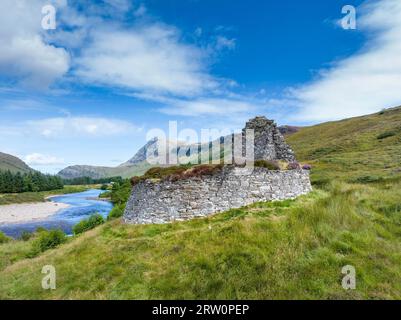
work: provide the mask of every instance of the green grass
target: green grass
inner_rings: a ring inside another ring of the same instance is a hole
[[[389,179],[401,177],[401,107],[388,109],[380,113],[333,122],[324,123],[319,125],[301,129],[300,131],[287,137],[287,141],[295,151],[299,161],[312,163],[314,169],[312,173],[312,181],[319,184],[339,179],[353,182],[365,177]],[[384,136],[388,137],[381,139],[377,139]]]
[[[0,152],[0,170],[5,171],[9,170],[10,171],[14,173],[19,172],[24,173],[28,173],[34,170],[28,166],[28,165],[18,158],[14,156]]]
[[[34,259],[24,259],[29,242],[15,241],[15,252],[9,243],[0,246],[2,266],[0,281],[0,298],[5,299],[151,299],[199,299],[401,299],[401,225],[399,200],[401,196],[401,185],[398,181],[389,188],[388,184],[367,185],[351,185],[344,183],[336,183],[325,190],[315,191],[294,201],[260,203],[241,209],[232,210],[209,218],[164,225],[130,226],[115,220],[70,240],[58,249],[50,250]],[[43,291],[40,286],[42,265],[53,264],[57,271],[57,290]],[[345,291],[341,286],[341,268],[346,265],[354,265],[357,271],[357,290]]]
[[[295,200],[255,204],[244,208],[232,210],[207,218],[163,225],[126,225],[115,219],[83,234],[69,238],[67,243],[43,253],[32,259],[27,258],[35,240],[21,241],[14,240],[0,245],[0,299],[272,299],[401,299],[401,177],[396,168],[401,168],[399,135],[376,139],[381,133],[395,131],[401,123],[401,108],[378,114],[305,128],[288,138],[300,161],[311,163],[315,191]],[[49,264],[55,265],[57,274],[57,289],[49,291],[41,289],[42,267]],[[356,290],[345,291],[341,286],[341,268],[349,264],[356,268]]]
[[[0,194],[0,205],[14,204],[23,203],[38,202],[42,202],[46,201],[46,197],[54,195],[59,195],[73,193],[82,192],[94,188],[98,188],[98,185],[76,185],[78,186],[71,185],[67,185],[62,189],[49,191],[37,192],[28,192],[12,194]]]

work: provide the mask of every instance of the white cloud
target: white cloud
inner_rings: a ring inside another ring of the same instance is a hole
[[[5,49],[0,52],[0,72],[12,79],[34,87],[47,88],[71,69],[68,79],[117,89],[127,94],[161,96],[169,102],[163,112],[186,115],[211,114],[223,114],[227,109],[236,112],[253,108],[251,101],[236,101],[226,89],[239,86],[234,80],[217,78],[208,71],[210,64],[221,50],[235,48],[236,40],[219,34],[208,39],[208,43],[202,45],[188,44],[179,30],[175,27],[156,22],[147,13],[144,5],[125,0],[105,0],[101,3],[94,4],[89,1],[85,12],[81,12],[65,0],[56,0],[58,29],[53,32],[44,32],[41,28],[41,6],[45,4],[45,0],[20,0],[16,6],[11,0],[6,0],[0,4],[2,24],[7,27],[7,32],[0,30],[0,40],[6,43]],[[85,124],[83,118],[53,118],[40,121],[30,122],[27,127],[35,130],[43,136],[53,136],[62,135],[69,130],[97,136],[101,130],[97,124]],[[130,10],[136,10],[132,14],[139,20],[129,27],[124,23],[124,15]],[[109,126],[110,133],[120,129]],[[17,28],[12,29],[14,21],[19,21]],[[196,32],[200,37],[203,31],[199,27]],[[74,54],[69,55],[64,47]],[[105,24],[106,15],[109,20]]]
[[[352,56],[337,63],[330,69],[321,71],[319,77],[310,83],[293,90],[291,96],[294,100],[293,102],[300,110],[294,119],[312,121],[331,120],[375,112],[383,108],[401,104],[401,2],[397,0],[383,0],[379,1],[371,1],[366,5],[358,9],[358,29],[365,32],[369,32],[370,37],[364,49]]]
[[[166,107],[160,109],[161,112],[172,115],[191,116],[209,115],[224,116],[237,116],[240,114],[246,114],[254,112],[262,106],[251,101],[230,99],[226,98],[201,98],[193,100],[173,100],[168,103]]]
[[[29,165],[36,166],[40,166],[45,165],[43,166],[54,165],[60,165],[64,164],[64,160],[60,158],[58,158],[54,156],[46,155],[38,153],[34,153],[27,155],[23,158],[25,162]]]
[[[2,0],[0,3],[0,19],[1,23],[0,38],[1,47],[0,54],[0,72],[2,76],[18,82],[30,87],[41,88],[46,88],[68,71],[69,67],[69,56],[65,49],[56,47],[45,42],[43,38],[43,31],[41,28],[41,21],[42,19],[41,8],[45,3],[40,0],[21,0],[17,1],[11,0]]]
[[[130,9],[131,8],[131,4],[129,0],[102,0],[106,3],[113,7],[122,11],[126,11]]]
[[[231,50],[235,49],[236,45],[236,39],[230,39],[226,37],[222,36],[218,36],[216,42],[216,49],[218,50],[227,49]]]
[[[119,135],[141,132],[142,128],[136,126],[129,122],[123,120],[92,117],[59,117],[57,118],[50,118],[39,120],[26,121],[26,130],[32,133],[48,138],[61,137],[82,136],[97,137]]]
[[[154,24],[149,26],[128,30],[97,30],[93,35],[92,42],[83,51],[82,55],[78,60],[78,68],[77,75],[88,81],[104,85],[116,86],[136,91],[146,91],[187,96],[198,94],[204,90],[213,88],[216,84],[211,76],[204,72],[205,66],[203,62],[203,52],[196,47],[180,43],[180,34],[177,29],[164,25]]]
[[[146,5],[140,4],[140,6],[135,10],[134,15],[137,17],[141,17],[145,15],[147,11],[146,7],[144,6]]]
[[[0,110],[9,110],[20,111],[35,110],[39,111],[44,109],[45,107],[42,103],[34,99],[27,98],[25,99],[20,98],[18,99],[3,99],[5,100],[0,99],[0,106],[1,104]]]
[[[194,32],[194,35],[197,37],[201,37],[203,33],[203,29],[201,27],[197,27]]]

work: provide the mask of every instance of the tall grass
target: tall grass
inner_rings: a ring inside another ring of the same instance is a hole
[[[112,220],[32,259],[25,259],[36,237],[24,241],[13,240],[0,245],[0,299],[208,299],[401,299],[401,130],[401,107],[372,115],[339,121],[302,129],[288,138],[300,161],[311,163],[315,191],[295,200],[255,204],[246,208],[231,210],[208,218],[162,225],[123,225],[119,219]],[[48,264],[55,265],[57,273],[57,289],[49,291],[41,290],[41,267]],[[347,264],[356,268],[356,290],[345,291],[341,285],[342,269]],[[112,199],[120,208],[113,216],[119,217],[131,187],[127,181],[123,188],[112,191]],[[380,139],[376,138],[389,130],[397,134]]]
[[[335,183],[296,200],[257,204],[241,209],[232,210],[209,218],[164,225],[134,226],[124,225],[116,219],[88,232],[55,250],[47,252],[35,259],[15,262],[4,269],[0,278],[0,298],[129,299],[199,299],[392,299],[401,298],[401,231],[399,199],[401,195],[400,182],[390,184],[358,185]],[[57,270],[57,289],[51,292],[40,289],[41,267],[45,264],[53,264]],[[345,291],[341,286],[341,268],[346,265],[353,265],[357,272],[357,290]]]

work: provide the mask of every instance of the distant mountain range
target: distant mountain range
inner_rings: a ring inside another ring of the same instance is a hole
[[[133,176],[145,174],[144,173],[153,166],[147,161],[157,157],[161,140],[154,138],[147,142],[132,158],[116,167],[106,167],[98,166],[78,165],[70,166],[62,170],[57,174],[64,179],[71,179],[81,177],[90,177],[94,179],[109,177],[120,176],[124,178],[128,178]],[[186,152],[192,148],[199,148],[202,150],[208,150],[214,146],[213,142],[202,144],[186,144],[182,142],[177,142],[177,149],[172,151],[176,153],[179,158],[187,155],[181,153]],[[220,159],[220,150],[215,153]],[[170,141],[165,141],[165,145],[169,145]],[[148,160],[146,155],[150,155]],[[220,143],[216,145],[220,147]]]
[[[5,170],[3,171],[9,170],[14,173],[19,172],[23,173],[27,173],[35,170],[31,168],[28,165],[20,159],[14,156],[4,153],[0,152],[0,170]]]
[[[76,165],[67,167],[58,173],[59,176],[65,179],[71,179],[81,177],[89,177],[95,179],[118,176],[125,178],[127,178],[145,173],[152,165],[147,161],[146,156],[147,154],[156,156],[160,141],[156,137],[146,143],[132,158],[116,167],[93,166],[85,165]],[[185,152],[193,148],[199,148],[202,150],[208,150],[207,154],[216,154],[219,159],[222,155],[216,150],[212,150],[213,146],[219,146],[224,141],[222,137],[213,142],[190,144],[186,144],[182,142],[177,142],[177,148],[176,152],[179,158],[185,156],[181,151]],[[289,135],[298,131],[300,127],[288,126],[278,127],[283,135]],[[203,158],[206,153],[202,154],[202,151],[199,155]],[[218,140],[220,140],[218,144],[214,142]],[[166,144],[170,143],[166,140]]]
[[[128,178],[134,176],[141,175],[153,166],[147,162],[146,155],[148,154],[156,156],[159,145],[161,141],[155,138],[146,143],[132,158],[116,167],[95,166],[87,165],[79,165],[69,166],[59,172],[57,175],[65,179],[71,179],[81,177],[89,177],[95,179],[110,177],[120,176],[124,178]],[[178,158],[188,156],[182,152],[186,152],[192,148],[198,148],[201,150],[207,150],[208,152],[200,152],[200,157],[203,158],[211,153],[217,158],[221,158],[220,148],[213,149],[214,146],[219,146],[224,140],[220,138],[212,142],[191,144],[188,145],[182,142],[178,142],[176,151]],[[25,173],[35,171],[19,158],[5,153],[0,153],[0,170],[9,170],[14,173],[17,172]],[[298,131],[299,127],[288,126],[284,126],[279,128],[283,135],[289,135]],[[166,141],[167,144],[171,142]],[[220,142],[215,144],[216,141]]]
[[[372,179],[387,174],[388,176],[399,175],[401,171],[401,107],[387,109],[374,114],[320,124],[308,127],[298,127],[288,126],[280,127],[281,133],[287,136],[286,141],[292,148],[300,161],[307,161],[314,166],[314,178],[318,177],[323,180],[340,176],[346,172],[348,179],[357,179],[364,174],[372,176],[363,178]],[[147,143],[128,161],[116,167],[83,166],[69,166],[58,173],[62,178],[72,178],[86,176],[97,178],[116,176],[129,177],[142,174],[151,167],[146,161],[146,152],[156,151],[158,140],[154,139]],[[10,170],[14,172],[28,172],[34,170],[25,163],[16,157],[0,152],[0,170]],[[320,178],[321,173],[325,176]]]

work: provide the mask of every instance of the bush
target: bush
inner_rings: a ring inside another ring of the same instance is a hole
[[[219,171],[223,168],[223,164],[204,164],[195,166],[187,165],[174,166],[166,167],[157,167],[149,169],[143,176],[135,177],[131,177],[131,185],[134,186],[139,183],[146,180],[151,179],[156,179],[174,181],[209,175],[212,175]]]
[[[254,162],[254,166],[256,167],[260,167],[265,168],[269,170],[279,170],[281,169],[279,163],[276,161],[258,160]]]
[[[396,132],[392,131],[389,131],[385,132],[377,136],[377,139],[380,140],[390,137],[395,136],[396,134]]]
[[[183,180],[195,177],[209,176],[214,174],[222,170],[223,166],[223,165],[219,164],[217,165],[203,164],[205,165],[201,165],[195,166],[180,173],[173,174],[165,178],[169,180],[174,181]]]
[[[297,162],[292,162],[288,164],[287,170],[297,170],[301,169],[301,167],[299,163]]]
[[[113,184],[113,185],[110,198],[111,198],[112,203],[120,205],[121,204],[125,204],[128,200],[129,197],[131,193],[132,187],[130,182],[127,178],[122,184],[118,183]]]
[[[78,224],[73,227],[73,233],[76,235],[80,234],[84,232],[92,229],[99,225],[103,224],[104,222],[104,218],[98,213],[91,216],[87,219],[81,220]]]
[[[362,183],[360,184],[375,183],[380,182],[384,179],[382,177],[374,176],[366,175],[368,176],[362,176],[356,178],[356,179],[349,181],[352,183]]]
[[[113,208],[108,215],[107,220],[110,220],[119,218],[123,216],[125,208],[125,204],[120,204],[122,205],[117,205],[113,207]]]
[[[100,189],[106,191],[104,190],[108,190],[108,185],[107,184],[103,184]]]
[[[24,241],[27,241],[32,238],[33,234],[27,231],[23,231],[20,236],[20,239]]]
[[[0,244],[6,243],[10,241],[11,239],[2,232],[0,230]]]
[[[102,193],[98,196],[100,199],[111,198],[112,193],[111,191],[107,191]]]
[[[58,229],[57,230],[43,231],[42,231],[38,234],[38,238],[34,240],[32,244],[32,248],[29,254],[28,253],[28,257],[33,257],[49,249],[54,248],[67,241],[67,238],[65,234],[62,230]]]

